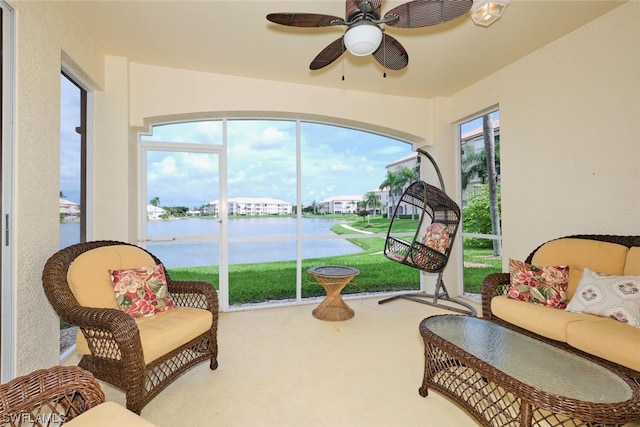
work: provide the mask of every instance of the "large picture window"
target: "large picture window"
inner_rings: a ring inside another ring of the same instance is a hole
[[[143,152],[142,167],[147,177],[142,204],[147,207],[145,234],[140,241],[164,262],[174,278],[207,280],[220,289],[220,296],[229,299],[220,303],[223,308],[259,303],[294,302],[323,295],[323,288],[306,272],[309,268],[321,265],[343,265],[358,268],[361,273],[343,290],[343,294],[419,289],[419,271],[388,261],[382,253],[389,222],[389,188],[383,184],[390,170],[395,171],[399,164],[415,167],[417,157],[409,144],[395,139],[353,129],[325,124],[290,120],[263,120],[235,119],[160,125],[153,127],[152,134],[140,136]],[[194,151],[212,153],[211,161],[197,161]],[[193,161],[190,166],[177,164],[188,152]],[[199,182],[195,188],[189,182]]]

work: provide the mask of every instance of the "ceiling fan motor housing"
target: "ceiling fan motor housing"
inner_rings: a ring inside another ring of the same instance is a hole
[[[376,5],[371,4],[371,2],[367,1],[358,2],[350,1],[346,1],[346,11],[345,15],[347,24],[350,24],[358,21],[367,19],[372,21],[376,21],[380,19],[379,9],[378,11],[375,10],[380,8],[379,7],[380,0],[378,0]]]

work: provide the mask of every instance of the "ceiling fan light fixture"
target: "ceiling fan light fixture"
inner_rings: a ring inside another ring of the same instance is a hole
[[[504,10],[509,4],[509,0],[474,0],[470,13],[472,19],[476,25],[485,26],[489,26],[500,18]]]
[[[344,45],[349,52],[355,56],[365,56],[371,54],[377,50],[382,40],[383,35],[382,31],[378,25],[363,20],[361,23],[354,25],[348,29],[344,36]]]

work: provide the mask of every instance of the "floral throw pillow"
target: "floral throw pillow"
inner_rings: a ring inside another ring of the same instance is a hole
[[[569,266],[550,266],[544,267],[528,264],[524,262],[510,259],[509,271],[510,273],[510,287],[506,296],[510,298],[542,305],[549,307],[564,309],[567,304],[567,299],[566,295],[568,286]]]
[[[632,326],[640,327],[640,276],[617,276],[600,274],[585,268],[575,294],[567,306],[566,311],[588,313],[603,317],[609,317]]]
[[[427,228],[423,239],[423,243],[427,246],[439,252],[444,254],[448,247],[450,240],[450,234],[448,230],[446,225],[441,223],[431,223]]]
[[[165,271],[162,263],[154,266],[142,267],[131,269],[109,270],[116,295],[116,301],[119,307],[134,318],[154,315],[155,313],[162,312],[174,307],[167,285]]]

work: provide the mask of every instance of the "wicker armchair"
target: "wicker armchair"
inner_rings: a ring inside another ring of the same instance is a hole
[[[147,403],[186,370],[208,359],[212,370],[217,369],[217,336],[218,302],[216,288],[205,282],[173,281],[167,273],[167,282],[174,304],[180,307],[193,307],[210,312],[204,325],[204,330],[195,337],[190,336],[183,330],[185,322],[180,318],[168,323],[168,328],[160,328],[163,337],[154,341],[166,346],[168,341],[176,341],[176,345],[162,354],[151,356],[151,350],[145,355],[143,347],[148,350],[150,336],[142,334],[143,323],[117,308],[108,308],[89,304],[81,305],[76,297],[77,290],[70,288],[68,273],[79,265],[84,265],[78,258],[95,250],[90,256],[100,253],[97,271],[96,287],[110,276],[103,265],[121,260],[123,264],[137,262],[128,258],[145,259],[160,265],[160,260],[146,250],[127,243],[115,241],[93,241],[70,246],[57,252],[45,264],[42,277],[44,290],[50,303],[61,318],[70,324],[79,326],[78,343],[76,351],[83,353],[79,366],[91,372],[97,378],[113,385],[126,392],[126,407],[138,414]],[[182,308],[170,310],[151,316],[153,322],[162,321],[163,316],[174,316],[175,311],[181,313],[189,311],[202,317],[208,313],[198,310]],[[119,265],[108,265],[108,268],[135,268]],[[120,251],[113,257],[109,256],[112,251]],[[83,350],[77,350],[83,342]]]
[[[105,397],[98,383],[90,373],[78,367],[68,366],[56,366],[48,369],[41,369],[24,376],[18,377],[0,386],[0,425],[4,426],[35,425],[57,425],[70,420],[90,409],[104,402]]]

